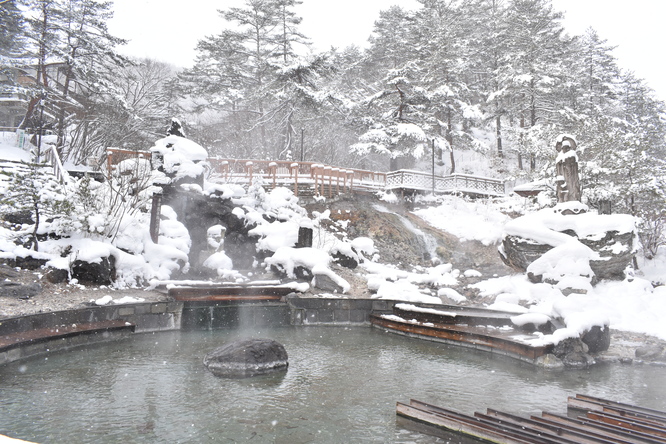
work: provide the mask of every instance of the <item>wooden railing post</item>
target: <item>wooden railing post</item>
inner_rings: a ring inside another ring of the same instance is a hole
[[[276,188],[276,178],[278,166],[279,165],[275,162],[270,162],[268,167],[268,171],[269,177],[272,173],[273,179],[273,189]]]
[[[294,181],[294,194],[297,198],[298,196],[298,184],[299,164],[297,163],[292,163],[289,170],[290,172],[290,177],[293,177]]]
[[[253,165],[254,165],[252,161],[247,161],[245,165],[246,169],[246,175],[249,175],[249,183],[252,184],[253,178]]]

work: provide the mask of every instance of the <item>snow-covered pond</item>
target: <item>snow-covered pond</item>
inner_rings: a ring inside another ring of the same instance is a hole
[[[0,433],[41,443],[218,443],[237,442],[306,443],[374,442],[381,443],[430,443],[443,441],[407,430],[396,424],[395,403],[413,398],[469,413],[489,407],[526,415],[542,412],[566,413],[566,396],[582,393],[666,410],[666,367],[615,364],[582,371],[549,371],[508,359],[441,344],[410,339],[366,328],[301,327],[254,331],[173,332],[137,335],[122,341],[60,353],[0,367]],[[282,375],[232,381],[215,377],[202,366],[203,355],[232,338],[252,336],[276,339],[286,346],[291,367]]]

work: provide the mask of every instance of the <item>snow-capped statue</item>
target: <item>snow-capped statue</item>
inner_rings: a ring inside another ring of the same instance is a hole
[[[578,160],[576,151],[577,145],[573,136],[567,135],[561,135],[556,142],[556,149],[558,153],[556,161],[556,186],[557,202],[560,203],[576,201],[581,202],[581,190],[578,169]]]

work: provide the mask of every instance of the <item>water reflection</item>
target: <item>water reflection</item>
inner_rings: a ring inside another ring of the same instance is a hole
[[[44,443],[75,442],[105,443],[126,442],[149,443],[195,442],[199,443],[250,442],[302,443],[309,442],[405,442],[428,443],[444,441],[415,433],[396,424],[395,403],[413,398],[469,413],[490,407],[518,414],[534,414],[544,410],[566,413],[566,397],[578,392],[666,410],[666,387],[662,382],[666,372],[664,367],[612,365],[581,371],[547,371],[516,361],[446,345],[415,340],[370,329],[310,327],[255,331],[175,332],[140,335],[115,343],[69,352],[0,367],[0,433]],[[248,379],[217,379],[201,363],[204,355],[226,341],[241,337],[261,337],[274,339],[286,345],[290,363],[288,372]]]

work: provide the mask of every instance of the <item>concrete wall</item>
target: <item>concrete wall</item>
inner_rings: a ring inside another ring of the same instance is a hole
[[[361,299],[317,298],[289,297],[286,302],[166,302],[114,305],[40,314],[0,320],[0,337],[21,332],[61,326],[115,320],[120,320],[134,324],[136,333],[176,330],[209,330],[229,328],[302,326],[313,325],[349,325],[370,326],[369,317],[371,312],[390,312],[396,301]],[[95,331],[69,337],[28,342],[0,352],[0,364],[52,351],[98,343],[129,336],[128,331]]]

